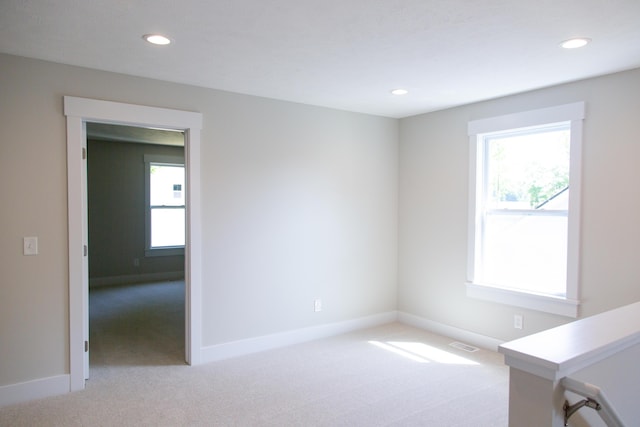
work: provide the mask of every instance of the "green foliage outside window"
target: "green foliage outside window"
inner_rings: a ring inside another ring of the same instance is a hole
[[[501,207],[536,208],[541,206],[567,188],[569,184],[569,133],[567,129],[537,133],[532,135],[518,135],[492,139],[489,142],[489,161],[490,165],[489,188],[490,202]]]

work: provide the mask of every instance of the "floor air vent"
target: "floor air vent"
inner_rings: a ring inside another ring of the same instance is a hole
[[[479,350],[479,348],[474,347],[470,345],[459,342],[453,342],[449,344],[449,345],[455,348],[468,352],[475,352]]]

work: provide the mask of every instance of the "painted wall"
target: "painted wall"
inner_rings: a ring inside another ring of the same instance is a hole
[[[203,346],[383,313],[396,309],[398,128],[395,120],[162,82],[5,55],[0,55],[0,172],[2,211],[0,235],[0,386],[69,373],[66,136],[63,96],[67,95],[202,112],[204,120],[201,155],[203,270]],[[22,256],[22,237],[39,236],[39,256]],[[313,313],[313,299],[323,298],[323,312]]]
[[[635,186],[640,180],[640,69],[630,71],[452,109],[403,119],[400,126],[399,281],[399,310],[440,323],[506,341],[556,326],[573,319],[467,298],[465,292],[467,245],[469,142],[466,123],[472,120],[580,101],[586,101],[586,118],[584,122],[581,269],[581,318],[640,300],[640,275],[637,243],[640,239],[640,222],[637,217],[640,206],[640,193]],[[524,330],[513,329],[513,315],[524,314]]]
[[[586,316],[639,300],[636,242],[640,241],[640,198],[633,184],[640,181],[640,119],[640,69],[411,118],[396,120],[222,92],[9,56],[0,54],[0,176],[2,205],[0,227],[0,386],[68,373],[68,284],[66,184],[66,134],[62,96],[67,95],[202,112],[205,124],[202,134],[203,346],[212,345],[396,310],[505,341],[564,323],[571,319],[469,299],[465,295],[468,159],[467,121],[577,101],[586,101],[583,196],[581,315]],[[39,236],[39,256],[22,256],[23,236]],[[514,313],[524,314],[524,329],[518,332],[511,327]],[[323,312],[313,313],[313,299],[323,298]]]
[[[144,280],[151,277],[161,277],[159,273],[169,273],[184,274],[184,255],[145,257],[145,155],[166,155],[184,157],[184,148],[164,145],[93,140],[88,140],[87,164],[89,249],[89,286],[118,283],[131,283]],[[138,265],[134,264],[134,259],[138,259]]]
[[[617,414],[627,426],[637,424],[638,412],[637,397],[640,393],[640,372],[637,368],[637,364],[640,357],[640,345],[636,344],[596,364],[590,366],[572,375],[571,378],[598,386]],[[596,410],[582,408],[572,416],[570,425],[577,427],[607,427]],[[566,395],[570,404],[574,404],[584,398],[568,391]]]

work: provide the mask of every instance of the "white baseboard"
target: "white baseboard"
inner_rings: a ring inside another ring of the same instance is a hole
[[[185,273],[184,271],[175,271],[171,272],[152,273],[129,275],[125,275],[102,277],[94,277],[89,279],[89,287],[93,287],[108,286],[124,284],[139,283],[159,281],[178,280],[184,279]]]
[[[453,338],[460,341],[497,352],[499,346],[504,342],[500,340],[458,328],[406,313],[402,312],[398,312],[398,321],[405,324],[430,331],[438,334]]]
[[[393,311],[356,319],[294,330],[210,346],[202,348],[201,357],[202,363],[207,363],[291,345],[328,337],[358,330],[390,323],[397,321],[397,312]]]
[[[337,335],[357,330],[386,324],[398,321],[405,324],[453,338],[460,341],[497,352],[498,347],[503,341],[447,325],[407,313],[392,311],[375,315],[350,320],[311,327],[210,346],[201,349],[201,362],[206,363],[282,347]],[[22,383],[0,386],[0,407],[42,398],[63,394],[70,392],[70,375],[61,375],[53,377],[44,378]]]
[[[2,386],[0,386],[0,407],[52,396],[69,393],[70,389],[70,379],[69,375],[61,375],[59,376],[49,377],[21,383]]]

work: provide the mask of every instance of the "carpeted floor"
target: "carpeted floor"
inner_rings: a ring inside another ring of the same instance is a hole
[[[105,368],[123,366],[164,365],[174,365],[185,364],[185,345],[184,341],[185,319],[184,309],[185,297],[183,281],[172,281],[118,286],[92,288],[89,296],[90,348],[90,376],[101,375]]]
[[[122,315],[110,314],[100,320],[96,319],[101,302],[92,299],[92,328],[91,377],[84,391],[7,407],[0,409],[0,426],[438,426],[498,427],[507,425],[508,371],[499,354],[484,350],[469,353],[449,346],[453,340],[398,323],[391,324],[306,343],[194,367],[183,365],[184,351],[180,321],[181,311],[156,289],[155,298],[143,298],[143,288],[134,289],[140,298],[125,297],[114,288],[103,292],[120,303]],[[147,300],[147,317],[134,310],[132,301]],[[181,298],[180,283],[170,283],[166,285],[167,295],[172,292]],[[142,326],[146,323],[155,324],[151,333]],[[163,320],[172,319],[175,324],[160,326]],[[149,290],[165,284],[153,284],[145,288]],[[128,334],[114,334],[112,327]],[[164,336],[155,336],[163,330],[168,333]]]

